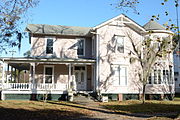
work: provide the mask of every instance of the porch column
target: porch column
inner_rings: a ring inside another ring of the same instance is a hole
[[[72,80],[71,79],[71,64],[69,64],[69,66],[67,67],[69,67],[68,80],[68,90],[72,90],[71,87],[72,89],[71,84]]]
[[[11,65],[11,81],[12,83],[13,71],[13,67]]]
[[[8,79],[9,73],[9,64],[6,65],[8,65],[7,68],[7,76],[6,81],[8,85],[9,82],[9,77]]]
[[[4,86],[5,80],[5,63],[3,61],[2,74],[2,85],[1,98],[3,100],[5,100],[5,97],[3,93]]]
[[[21,70],[18,69],[18,83],[20,83],[20,74]]]
[[[15,67],[15,71],[14,78],[15,83],[17,83],[16,78],[16,71],[17,71]]]
[[[32,63],[32,73],[31,77],[33,85],[35,84],[35,63]]]
[[[92,67],[92,75],[93,81],[92,79],[93,90],[95,93],[96,89],[96,73],[95,64],[93,64]]]
[[[30,70],[31,76],[30,80],[31,78],[30,82],[31,80],[31,83],[32,87],[30,88],[35,89],[35,63],[31,63],[30,68],[31,66]]]

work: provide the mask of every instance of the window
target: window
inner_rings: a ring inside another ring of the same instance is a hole
[[[157,70],[154,70],[154,84],[157,84]]]
[[[163,70],[163,82],[166,83],[166,70]]]
[[[53,75],[54,70],[53,67],[49,66],[45,66],[44,71],[44,83],[53,83],[53,77],[54,73]]]
[[[179,75],[179,72],[174,72],[174,75],[177,76]]]
[[[162,72],[162,71],[158,69],[154,69],[149,75],[148,82],[146,83],[151,84],[161,84],[162,82],[162,77],[161,79],[162,75],[161,76]]]
[[[78,46],[77,51],[77,55],[82,56],[86,55],[85,54],[85,39],[79,39],[77,43],[77,48]]]
[[[53,54],[53,39],[49,38],[47,38],[46,47],[46,54]]]
[[[148,79],[148,84],[152,84],[152,73],[150,73]]]
[[[169,82],[168,80],[169,84],[173,84],[173,78],[172,71],[172,67],[169,67]]]
[[[124,37],[122,36],[115,36],[116,44],[117,45],[116,50],[120,52],[120,53],[124,53]]]
[[[118,65],[115,65],[113,69],[114,69],[114,77],[113,84],[115,85],[119,85],[123,86],[127,85],[127,67],[122,66]]]
[[[161,84],[161,70],[158,70],[158,84]]]
[[[169,73],[167,69],[166,72],[166,79],[165,83],[168,83],[169,81]]]

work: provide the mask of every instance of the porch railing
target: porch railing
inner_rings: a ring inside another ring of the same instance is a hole
[[[6,83],[3,85],[3,89],[10,90],[67,90],[67,85],[65,84],[46,84],[40,83],[36,84],[28,83]]]

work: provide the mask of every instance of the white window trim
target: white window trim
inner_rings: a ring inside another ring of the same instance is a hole
[[[128,70],[129,72],[128,65],[116,64],[112,64],[111,66],[114,71],[114,67],[117,66],[119,66],[121,69],[121,67],[125,67],[126,69],[126,85],[121,85],[119,80],[119,84],[118,85],[114,85],[113,83],[113,87],[114,86],[127,87],[128,85],[128,79],[129,77]],[[114,81],[114,77],[115,77],[113,74],[113,79]],[[120,77],[120,76],[119,75],[119,77]],[[120,78],[119,79],[120,81]]]
[[[84,38],[76,38],[77,42],[80,40],[83,40],[84,41],[84,45],[82,46],[84,46],[83,51],[83,55],[80,55],[76,54],[81,57],[84,56],[85,56],[85,52],[86,46],[85,47],[86,43],[85,45],[86,39]],[[77,49],[78,51],[78,48]]]
[[[55,37],[50,36],[46,36],[45,39],[45,46],[44,44],[45,55],[53,55],[54,54],[54,50],[55,48],[54,47]],[[47,40],[48,39],[53,39],[53,53],[51,53],[47,54],[46,52]]]
[[[43,78],[43,84],[54,84],[54,65],[44,65],[44,69]],[[46,67],[51,67],[52,69],[52,83],[45,83],[45,73]]]

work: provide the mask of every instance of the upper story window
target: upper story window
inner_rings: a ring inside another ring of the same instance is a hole
[[[115,35],[116,45],[117,46],[116,49],[118,51],[121,53],[124,53],[124,36],[121,36]]]
[[[47,38],[46,41],[47,39],[46,44],[46,54],[53,54],[53,39],[51,38]]]
[[[80,56],[84,56],[85,54],[85,40],[86,39],[82,38],[78,40],[77,45],[77,55]]]

